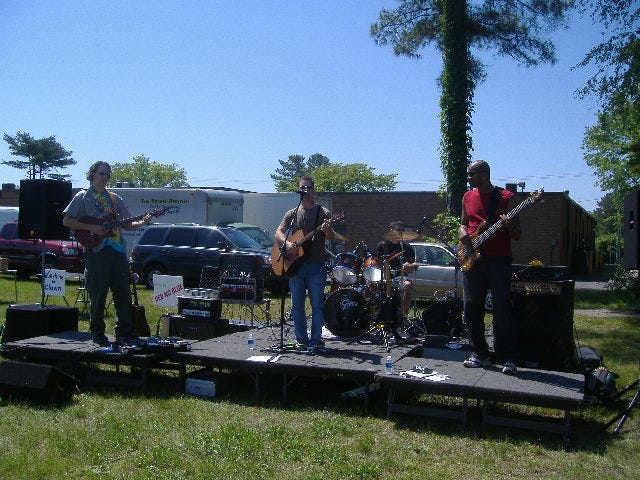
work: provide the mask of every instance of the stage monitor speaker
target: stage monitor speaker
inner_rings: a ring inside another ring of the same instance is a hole
[[[15,397],[34,400],[43,403],[56,402],[60,403],[70,400],[72,395],[77,389],[77,382],[73,377],[52,366],[10,361],[2,361],[0,365],[0,395],[4,399]]]
[[[547,370],[570,372],[576,372],[579,365],[574,337],[573,321],[574,281],[568,280],[554,283],[559,287],[559,293],[537,293],[513,292],[513,315],[518,327],[518,349],[520,353],[520,361],[525,366]]]
[[[78,331],[78,319],[79,313],[77,308],[71,307],[48,305],[43,306],[37,302],[33,304],[19,304],[7,306],[5,326],[2,337],[2,343],[25,339],[66,331]]]
[[[624,213],[623,219],[624,237],[624,250],[623,263],[625,268],[631,270],[635,270],[640,268],[640,248],[639,235],[640,225],[638,225],[638,213],[640,209],[640,189],[628,194],[624,197],[623,209]]]
[[[70,182],[49,179],[21,180],[20,184],[18,230],[20,239],[70,240],[70,232],[68,228],[62,225],[63,210],[71,200],[72,188]]]

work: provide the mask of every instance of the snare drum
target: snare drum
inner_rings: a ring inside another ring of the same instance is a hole
[[[378,257],[371,254],[364,258],[362,274],[365,280],[369,283],[374,283],[382,281],[383,261]]]
[[[341,253],[336,256],[331,274],[332,278],[341,286],[351,286],[357,283],[361,267],[361,259],[356,255],[352,253]]]

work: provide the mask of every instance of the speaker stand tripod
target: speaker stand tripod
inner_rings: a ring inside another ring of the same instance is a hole
[[[626,408],[619,413],[606,424],[603,428],[604,431],[609,428],[614,422],[619,421],[613,431],[615,433],[619,433],[623,426],[627,418],[634,408],[639,406],[640,396],[640,374],[639,379],[626,387],[616,395],[614,399],[635,388],[637,389],[634,396]]]

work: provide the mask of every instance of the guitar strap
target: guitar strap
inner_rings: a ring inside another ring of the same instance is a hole
[[[488,225],[493,224],[496,218],[496,214],[499,201],[501,197],[501,189],[498,187],[494,187],[493,194],[488,208],[486,212],[486,220]]]
[[[118,211],[117,211],[115,199],[112,193],[108,190],[106,190],[109,197],[111,201],[113,209],[114,215],[114,221],[117,221],[118,219]],[[113,228],[117,228],[119,231],[119,226],[118,228],[117,226]]]

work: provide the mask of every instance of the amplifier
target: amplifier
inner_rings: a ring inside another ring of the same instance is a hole
[[[228,331],[229,320],[218,318],[213,320],[208,318],[191,317],[187,317],[180,315],[170,315],[167,322],[161,322],[159,334],[166,336],[174,336],[186,339],[195,340],[203,340],[225,335]],[[168,317],[164,317],[163,320]]]
[[[556,295],[561,295],[562,287],[563,282],[559,281],[550,281],[546,282],[542,281],[512,280],[511,285],[511,292],[530,293],[534,293]]]
[[[513,264],[512,269],[515,278],[522,281],[530,280],[537,281],[556,281],[565,280],[567,275],[567,266],[541,266],[522,264]]]
[[[186,317],[194,317],[213,320],[215,319],[219,319],[221,315],[221,300],[217,298],[212,298],[201,296],[178,296],[178,309],[179,315]]]
[[[263,287],[258,288],[256,279],[247,277],[232,277],[222,276],[220,283],[220,297],[224,300],[234,300],[250,302],[262,301],[263,297]]]

